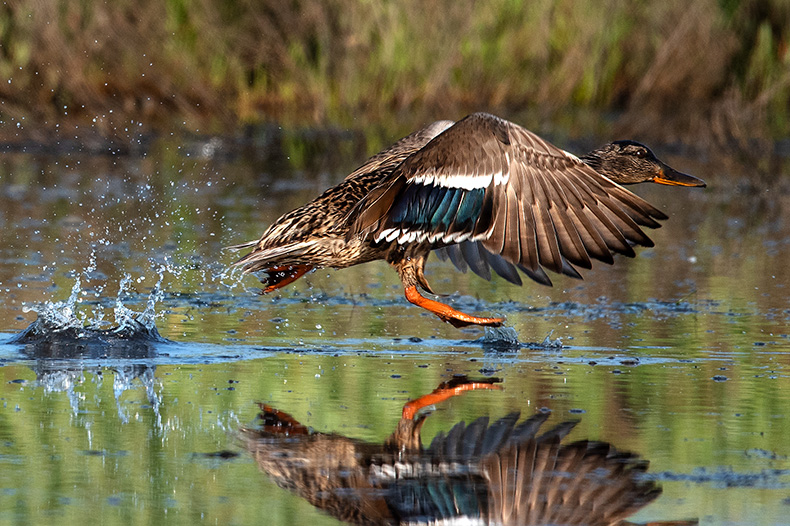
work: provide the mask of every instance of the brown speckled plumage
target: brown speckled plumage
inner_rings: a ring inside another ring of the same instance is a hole
[[[675,171],[657,159],[644,145],[630,141],[613,142],[578,159],[519,126],[488,114],[478,113],[456,122],[439,121],[403,139],[366,162],[362,167],[309,203],[278,218],[258,240],[233,247],[253,250],[235,263],[248,272],[265,272],[266,293],[292,282],[311,269],[326,267],[342,268],[379,259],[387,260],[398,272],[410,301],[427,309],[454,325],[500,325],[503,319],[473,317],[421,296],[416,288],[432,291],[423,274],[426,259],[433,250],[441,257],[449,257],[460,270],[470,269],[489,280],[491,268],[513,283],[522,283],[517,269],[542,284],[552,284],[544,269],[579,278],[577,268],[591,268],[593,258],[611,264],[615,253],[634,257],[633,245],[653,246],[643,227],[657,228],[666,215],[620,185],[649,181],[685,186],[704,186],[703,181]]]
[[[235,249],[254,247],[252,251],[234,264],[244,267],[245,272],[265,271],[272,267],[308,264],[315,268],[327,267],[342,268],[378,259],[387,247],[375,246],[362,238],[347,239],[349,229],[348,220],[350,212],[369,192],[387,178],[396,167],[407,157],[423,146],[432,138],[453,123],[450,121],[439,121],[402,139],[387,149],[369,159],[366,163],[349,175],[339,184],[329,189],[312,201],[280,217],[264,233],[259,240],[231,247]]]

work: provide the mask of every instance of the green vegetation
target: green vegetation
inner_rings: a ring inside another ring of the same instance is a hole
[[[386,121],[389,133],[405,131],[426,120],[484,110],[520,116],[527,125],[560,133],[619,132],[639,136],[723,146],[790,135],[790,3],[786,0],[669,0],[665,2],[629,2],[588,0],[459,2],[282,1],[152,0],[105,2],[55,0],[41,4],[9,2],[0,6],[0,88],[0,112],[7,137],[21,129],[76,134],[127,135],[136,131],[179,128],[199,132],[230,131],[239,125],[275,121],[291,125],[338,125],[359,128]],[[618,116],[601,123],[600,114]]]

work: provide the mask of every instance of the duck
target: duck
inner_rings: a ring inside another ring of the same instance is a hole
[[[552,286],[546,270],[581,279],[580,269],[590,269],[594,259],[612,265],[615,253],[634,258],[634,246],[651,247],[655,245],[642,228],[658,228],[667,215],[622,186],[647,182],[676,186],[705,187],[705,181],[675,170],[657,158],[647,146],[632,140],[616,140],[577,158],[523,127],[488,113],[474,113],[456,122],[448,120],[437,121],[405,137],[374,156],[338,183],[310,202],[279,217],[264,232],[259,239],[229,247],[235,250],[252,249],[233,264],[247,273],[256,273],[265,286],[260,292],[267,295],[291,283],[312,270],[329,267],[340,269],[377,260],[385,260],[399,275],[406,299],[454,326],[501,326],[505,318],[473,316],[419,293],[435,294],[424,275],[425,262],[433,251],[441,259],[449,259],[461,270],[469,269],[485,279],[491,279],[491,270],[514,284],[522,285],[519,271],[538,283]]]
[[[406,403],[391,435],[383,442],[366,441],[331,432],[317,432],[298,422],[292,415],[263,403],[256,425],[240,428],[240,440],[264,473],[280,487],[293,492],[317,508],[346,523],[373,525],[423,524],[498,524],[627,525],[624,520],[660,496],[661,488],[645,475],[650,463],[635,454],[617,449],[610,443],[581,439],[570,443],[566,439],[579,421],[566,421],[540,432],[551,414],[540,412],[522,420],[518,410],[494,421],[484,415],[467,424],[459,420],[448,432],[440,431],[426,448],[422,443],[421,430],[435,404],[470,391],[500,389],[497,378],[471,379],[463,375],[441,383],[433,392]],[[675,521],[650,524],[691,525],[697,521]]]

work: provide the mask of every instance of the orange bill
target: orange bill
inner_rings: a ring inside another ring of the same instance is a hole
[[[662,163],[661,173],[653,178],[652,181],[659,184],[692,187],[706,187],[706,183],[702,180],[693,176],[677,171]]]

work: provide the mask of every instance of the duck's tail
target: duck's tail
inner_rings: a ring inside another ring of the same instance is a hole
[[[236,261],[233,265],[242,267],[244,273],[251,273],[275,267],[299,264],[300,257],[306,254],[316,244],[314,240],[289,243],[284,245],[268,248],[257,248]],[[242,244],[227,248],[234,249],[248,248],[258,243],[258,241]]]
[[[257,240],[250,241],[240,244],[224,247],[223,246],[223,250],[227,250],[236,251],[243,249],[249,248],[259,243],[259,240],[255,239]]]

